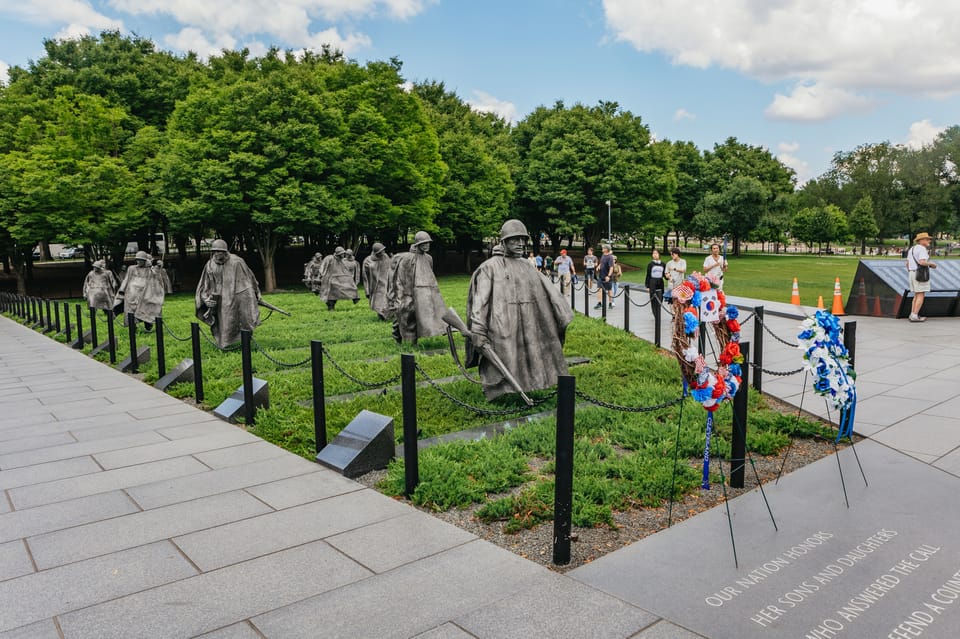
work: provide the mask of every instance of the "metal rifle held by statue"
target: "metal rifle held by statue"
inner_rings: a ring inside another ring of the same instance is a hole
[[[506,380],[529,406],[533,406],[534,402],[529,398],[520,386],[516,379],[508,369],[500,358],[488,343],[485,343],[477,348],[480,352],[503,376]],[[446,310],[440,318],[450,326],[457,329],[466,338],[473,340],[473,336],[455,310],[451,307]]]
[[[288,312],[262,299],[258,299],[258,305],[266,308],[272,311],[280,312],[279,313],[288,317],[291,317],[291,313]]]

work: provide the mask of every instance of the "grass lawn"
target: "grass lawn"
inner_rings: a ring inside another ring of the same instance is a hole
[[[676,498],[698,489],[700,473],[687,460],[702,456],[705,412],[695,401],[691,400],[652,412],[620,412],[581,403],[576,418],[574,523],[579,526],[613,525],[612,512],[628,508],[658,505],[670,496],[674,454],[682,460],[672,493]],[[433,378],[459,377],[442,385],[445,391],[473,407],[516,410],[514,417],[553,410],[556,402],[548,390],[531,394],[544,403],[531,409],[512,396],[492,404],[485,401],[480,387],[462,377],[447,350],[445,336],[423,340],[416,348],[398,346],[391,338],[391,325],[378,320],[366,304],[339,303],[336,311],[328,312],[317,297],[303,290],[266,295],[270,302],[293,313],[291,318],[274,313],[255,333],[256,344],[278,361],[293,365],[308,359],[310,339],[321,340],[335,361],[352,376],[372,383],[397,378],[400,352],[415,351],[419,365]],[[520,426],[495,439],[437,445],[420,453],[421,484],[411,499],[420,505],[440,510],[480,503],[479,518],[509,521],[509,529],[519,529],[552,518],[555,421],[552,415]],[[677,398],[682,391],[676,359],[644,341],[597,320],[578,316],[568,330],[564,354],[589,358],[591,362],[570,368],[580,391],[604,401],[630,407],[652,406]],[[315,449],[309,364],[289,367],[276,364],[261,352],[253,352],[254,374],[269,381],[271,408],[259,411],[253,433],[311,460]],[[332,438],[363,408],[393,417],[398,441],[402,432],[401,393],[392,389],[340,399],[333,396],[366,390],[325,361],[328,436]],[[750,395],[748,448],[759,454],[773,454],[787,446],[791,437],[830,436],[819,424],[776,412],[756,393]],[[432,387],[418,389],[418,428],[424,438],[506,419],[480,415],[447,399]],[[241,385],[240,352],[222,352],[203,339],[204,408],[214,407]],[[192,293],[169,296],[164,308],[165,325],[180,338],[189,336],[194,304]],[[712,445],[713,455],[729,455],[732,415],[729,403],[718,411]],[[468,282],[467,276],[441,277],[441,286],[446,302],[464,315]],[[395,496],[403,492],[403,461],[395,459],[380,489]],[[190,342],[165,339],[168,369],[191,354]],[[138,330],[138,343],[150,345],[155,359],[141,369],[147,384],[157,379],[155,335]],[[117,326],[118,358],[129,351],[127,329]],[[171,387],[172,396],[192,397],[192,383]],[[102,318],[98,326],[101,341],[107,334]]]

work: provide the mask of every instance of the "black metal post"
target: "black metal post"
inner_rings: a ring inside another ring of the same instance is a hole
[[[555,467],[555,493],[553,549],[553,563],[559,565],[569,564],[571,558],[570,539],[572,519],[573,465],[576,378],[572,376],[558,376],[558,392],[556,420],[557,425]]]
[[[136,319],[133,313],[128,312],[126,316],[129,340],[131,363],[131,372],[135,374],[139,372],[138,369],[137,346],[136,341]]]
[[[575,310],[575,297],[576,291],[572,275],[571,274],[570,286],[571,306],[571,310]]]
[[[70,303],[64,302],[63,305],[64,323],[66,342],[69,346],[72,340],[72,336],[69,304]]]
[[[630,293],[630,289],[629,285],[624,285],[623,289],[624,293],[623,314],[624,312],[624,330],[629,333],[630,331],[630,312],[631,308]]]
[[[698,336],[698,344],[699,352],[706,358],[706,325],[701,321],[699,325]]]
[[[661,347],[662,317],[662,305],[656,297],[652,297],[651,304],[655,306],[654,319],[654,342],[657,347]],[[656,296],[657,292],[656,290],[651,292],[651,296]]]
[[[584,315],[589,318],[590,315],[590,294],[588,281],[585,277],[584,290]]]
[[[195,401],[200,404],[204,399],[200,339],[200,328],[198,322],[191,322],[192,351],[194,368]]]
[[[45,333],[54,330],[55,326],[52,319],[51,306],[51,301],[48,299],[45,300],[46,314],[46,326],[44,330]]]
[[[251,345],[252,331],[248,329],[241,329],[241,351],[242,367],[243,387],[244,409],[245,420],[247,427],[253,426],[255,422],[255,417],[256,409],[254,403],[252,362]]]
[[[42,325],[43,321],[43,306],[42,301],[37,298],[34,298],[35,308],[35,315],[33,319],[34,323],[34,327]]]
[[[843,332],[843,343],[849,354],[849,362],[851,367],[855,368],[856,338],[857,321],[849,321],[844,323]]]
[[[602,286],[602,283],[600,287],[601,305],[601,316],[605,322],[607,317],[608,301],[608,294],[607,289]]]
[[[77,326],[77,340],[74,347],[82,351],[84,342],[83,336],[82,309],[79,303],[75,307],[75,311]]]
[[[754,329],[753,333],[754,347],[754,351],[753,360],[756,366],[754,372],[753,383],[754,389],[758,392],[762,392],[762,376],[763,356],[763,334],[764,308],[762,305],[756,307],[754,313]]]
[[[418,451],[415,358],[413,354],[406,353],[401,355],[401,379],[402,401],[403,434],[404,441],[403,445],[405,472],[405,493],[408,498],[414,493],[419,483]]]
[[[99,342],[97,332],[96,309],[92,307],[89,308],[91,327],[91,345],[93,349],[99,346]]]
[[[747,411],[750,370],[750,342],[741,342],[740,350],[744,358],[741,385],[733,399],[733,425],[731,443],[731,462],[730,484],[731,488],[743,488],[746,458]]]
[[[54,327],[57,334],[61,333],[61,325],[60,308],[58,302],[53,304],[55,318]]]
[[[157,316],[154,321],[156,333],[157,363],[158,367],[158,377],[161,378],[166,375],[165,353],[163,321],[162,317]]]
[[[322,342],[318,340],[311,340],[311,357],[315,440],[315,451],[317,455],[327,444],[327,438],[325,404],[325,391],[323,361],[323,351]]]
[[[114,322],[115,316],[112,310],[106,310],[107,319],[108,341],[109,360],[111,364],[116,364],[116,347]]]

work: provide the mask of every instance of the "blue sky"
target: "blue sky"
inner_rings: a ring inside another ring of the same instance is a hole
[[[958,123],[960,84],[960,4],[927,0],[429,0],[0,0],[0,79],[8,67],[42,57],[44,38],[69,37],[113,28],[151,38],[159,47],[180,53],[191,50],[205,57],[222,49],[248,47],[256,54],[273,45],[296,50],[331,43],[358,61],[399,57],[407,80],[440,80],[479,110],[492,110],[516,122],[539,105],[612,100],[642,118],[658,139],[691,140],[704,150],[730,137],[765,147],[796,171],[801,182],[823,173],[836,151],[850,151],[860,144],[887,141],[915,146],[930,142],[941,129]]]

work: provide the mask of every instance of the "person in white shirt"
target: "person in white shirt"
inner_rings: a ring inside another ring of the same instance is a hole
[[[720,282],[719,287],[722,291],[724,274],[728,268],[728,263],[725,257],[720,254],[720,245],[715,243],[711,245],[711,253],[706,256],[703,265],[704,275],[715,275]]]
[[[668,302],[672,300],[672,290],[681,283],[685,278],[687,267],[686,261],[680,257],[680,251],[679,247],[674,247],[670,249],[671,255],[671,260],[666,263],[664,275],[665,280],[664,283],[664,299]]]
[[[911,313],[908,321],[915,322],[924,322],[927,317],[920,317],[919,313],[924,303],[925,293],[931,290],[930,281],[917,281],[916,276],[918,266],[927,266],[931,269],[936,269],[936,264],[929,260],[929,247],[932,237],[925,232],[921,232],[914,239],[915,243],[907,253],[907,265],[910,289],[914,294]]]

